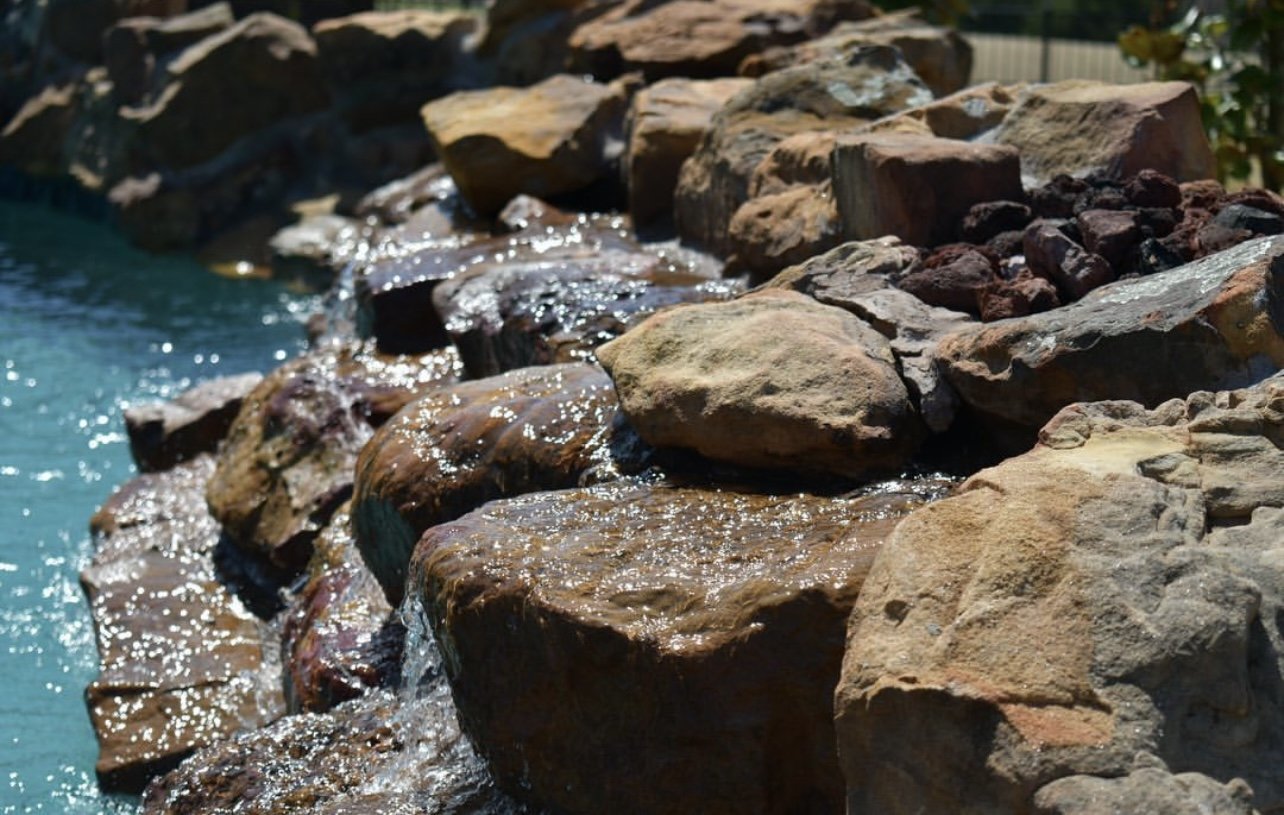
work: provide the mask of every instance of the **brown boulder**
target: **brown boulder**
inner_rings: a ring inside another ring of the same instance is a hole
[[[544,197],[581,190],[604,177],[608,168],[608,153],[621,128],[624,100],[615,89],[567,75],[558,75],[526,89],[499,87],[481,91],[459,92],[425,105],[421,112],[435,149],[466,200],[481,215],[494,215],[515,195],[523,193]]]
[[[574,487],[591,467],[610,467],[617,457],[630,470],[627,431],[614,426],[617,404],[609,378],[597,367],[584,364],[560,364],[517,370],[498,376],[440,388],[408,406],[377,433],[358,458],[353,513],[357,547],[392,603],[399,604],[404,592],[407,567],[416,541],[428,528],[457,517],[495,499],[541,490]]]
[[[157,66],[176,53],[206,38],[230,28],[235,22],[231,8],[225,3],[216,3],[199,10],[165,19],[150,17],[132,17],[122,20],[107,31],[103,40],[104,64],[111,82],[113,98],[123,105],[136,105],[142,103],[148,98],[157,79]]]
[[[1114,806],[1139,799],[1143,779],[1156,799],[1171,798],[1178,783],[1194,796],[1225,784],[1218,811],[1243,812],[1250,785],[1257,808],[1268,813],[1284,805],[1284,783],[1275,760],[1284,713],[1276,688],[1284,675],[1279,661],[1284,584],[1277,562],[1284,504],[1278,473],[1284,383],[1277,376],[1245,391],[1195,394],[1148,411],[1137,403],[1116,401],[1071,406],[1045,426],[1033,451],[975,475],[952,496],[904,519],[877,557],[853,614],[836,707],[839,749],[852,812],[904,813],[950,811],[1045,813],[1188,811]],[[1167,779],[1165,767],[1215,780]]]
[[[849,128],[930,100],[931,94],[893,48],[875,47],[859,50],[847,58],[827,59],[770,73],[757,80],[752,88],[735,95],[714,117],[713,125],[694,154],[683,166],[675,196],[675,221],[683,239],[723,253],[728,252],[727,227],[737,209],[747,201],[754,171],[775,146],[793,134]]]
[[[930,246],[951,241],[957,226],[972,206],[983,201],[1020,199],[1023,195],[1017,151],[1009,147],[906,134],[885,133],[842,138],[834,152],[834,189],[845,238],[861,240],[893,234],[912,244]]]
[[[1056,284],[1065,301],[1080,299],[1089,292],[1115,279],[1116,274],[1104,257],[1089,251],[1068,237],[1063,231],[1053,224],[1045,222],[1035,222],[1024,233],[1023,250],[1028,266],[1033,273]]]
[[[741,466],[860,478],[902,467],[919,440],[920,423],[897,371],[887,339],[849,313],[792,292],[769,288],[727,303],[679,307],[657,314],[621,337],[598,349],[598,358],[613,378],[624,412],[643,439],[655,446],[691,449],[708,458]]]
[[[897,517],[921,501],[921,487],[904,483],[852,500],[659,487],[622,482],[580,490],[538,494],[496,502],[427,532],[416,548],[412,582],[437,636],[463,725],[491,766],[500,785],[540,806],[568,813],[784,813],[841,811],[841,786],[834,757],[831,702],[845,619],[875,552]]]
[[[211,511],[236,545],[289,571],[301,571],[311,554],[312,541],[351,492],[353,469],[358,453],[375,428],[425,388],[452,381],[457,375],[457,357],[445,351],[418,357],[382,357],[362,345],[351,345],[313,352],[275,370],[249,394],[231,430],[206,493]]]
[[[947,96],[873,122],[868,127],[869,132],[901,132],[972,141],[998,126],[1017,103],[1020,86],[1008,86],[990,82],[967,88]]]
[[[214,452],[225,437],[246,395],[263,379],[259,373],[248,373],[237,376],[222,377],[204,382],[182,393],[171,402],[138,404],[125,410],[124,417],[132,455],[141,472],[164,470],[200,454]]]
[[[784,191],[751,198],[736,211],[729,224],[727,239],[735,268],[748,270],[752,282],[761,282],[783,269],[829,250],[841,242],[841,225],[837,206],[829,183],[816,186],[797,186]]]
[[[1096,172],[1122,179],[1151,168],[1181,182],[1214,177],[1215,161],[1202,124],[1198,98],[1192,85],[1179,82],[1156,82],[1122,85],[1072,80],[1027,88],[1019,105],[1010,113],[996,133],[997,142],[1014,146],[1020,151],[1022,173],[1030,187],[1045,183],[1060,173],[1083,176]]]
[[[713,116],[733,95],[753,85],[749,79],[728,78],[702,81],[679,78],[663,80],[640,91],[633,98],[629,121],[628,148],[625,161],[629,192],[629,211],[637,224],[645,224],[670,214],[681,165],[696,149],[701,139],[711,126]]]

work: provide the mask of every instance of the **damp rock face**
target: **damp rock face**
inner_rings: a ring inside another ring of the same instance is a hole
[[[922,500],[903,484],[855,501],[800,495],[782,497],[618,483],[579,490],[536,494],[494,503],[427,532],[416,549],[412,580],[435,631],[463,724],[503,785],[539,805],[567,813],[742,812],[836,812],[842,805],[833,747],[831,701],[846,616],[880,542],[900,515]]]
[[[735,281],[711,281],[692,274],[674,262],[646,252],[607,251],[593,256],[558,261],[551,259],[480,264],[437,286],[433,292],[434,307],[471,377],[484,377],[531,365],[592,360],[595,348],[619,335],[651,314],[672,305],[728,299],[742,289]]]
[[[165,470],[181,462],[215,450],[226,435],[241,406],[243,399],[263,378],[259,373],[248,373],[243,375],[216,378],[202,383],[184,392],[170,402],[143,404],[126,409],[124,418],[132,455],[141,472]]]
[[[1284,781],[1273,758],[1281,748],[1282,612],[1284,577],[1278,565],[1284,504],[1281,482],[1284,382],[1278,375],[1244,391],[1195,393],[1148,410],[1136,402],[1116,401],[1071,405],[1044,427],[1034,450],[974,475],[952,496],[906,518],[887,541],[867,579],[851,619],[843,673],[836,696],[837,730],[849,811],[899,813],[930,811],[1094,812],[1132,801],[1120,811],[1145,811],[1143,792],[1162,802],[1182,790],[1219,812],[1247,812],[1248,788],[1256,811],[1271,812],[1284,805]]]
[[[1060,173],[1080,177],[1096,172],[1122,179],[1148,168],[1183,182],[1215,177],[1214,157],[1201,122],[1198,99],[1193,87],[1183,82],[1157,82],[1120,85],[1072,80],[1029,88],[996,133],[996,140],[1020,150],[1022,172],[1030,186],[1045,183]]]
[[[204,506],[203,489],[215,466],[209,456],[202,456],[163,473],[143,475],[123,486],[96,514],[92,525],[97,546],[93,561],[80,577],[90,605],[100,659],[100,673],[86,691],[86,702],[100,747],[96,770],[103,789],[137,793],[156,774],[166,772],[195,750],[233,734],[267,724],[284,712],[272,647],[266,640],[262,625],[222,581],[212,559],[221,531]]]
[[[383,426],[362,452],[357,464],[353,517],[358,547],[391,602],[399,604],[404,594],[407,567],[416,542],[429,527],[455,518],[491,500],[536,491],[576,486],[588,469],[639,453],[629,445],[628,432],[613,425],[618,404],[609,377],[597,366],[579,363],[533,367],[438,389],[416,401]]]
[[[356,456],[375,428],[423,389],[457,378],[457,356],[446,351],[415,357],[384,357],[362,344],[351,344],[310,353],[274,371],[248,395],[229,435],[206,493],[211,511],[237,545],[287,571],[299,572],[310,557],[312,541],[350,494]]]
[[[602,177],[607,168],[606,158],[611,139],[619,140],[624,110],[623,99],[613,88],[567,75],[557,75],[526,89],[502,87],[457,93],[423,106],[422,116],[436,151],[467,201],[481,215],[493,215],[518,193],[543,197],[580,190]]]
[[[920,427],[886,338],[849,313],[792,292],[770,288],[727,303],[680,307],[657,314],[620,338],[598,349],[598,357],[615,383],[624,412],[643,439],[654,446],[690,449],[710,459],[742,466],[858,478],[896,469],[906,462],[919,439]]]
[[[1102,286],[1076,303],[1041,314],[963,329],[943,339],[938,354],[949,381],[971,409],[986,418],[1034,431],[1065,405],[1078,401],[1129,399],[1153,406],[1169,398],[1201,390],[1251,384],[1284,365],[1279,306],[1284,239],[1260,238],[1168,272]]]
[[[400,667],[405,630],[362,560],[352,536],[348,504],[336,512],[329,525],[318,535],[306,574],[308,579],[289,607],[282,631],[282,658],[286,699],[291,712],[323,712],[365,693],[369,688],[394,687],[400,679]]]

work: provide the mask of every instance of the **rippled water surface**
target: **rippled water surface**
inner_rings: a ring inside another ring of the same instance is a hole
[[[250,370],[266,370],[302,348],[301,322],[315,304],[264,282],[223,280],[182,259],[156,257],[133,251],[108,229],[31,205],[0,203],[0,814],[133,812],[134,801],[105,799],[97,792],[93,772],[96,748],[81,694],[97,669],[92,627],[76,578],[90,553],[86,524],[96,506],[133,473],[120,414],[127,404],[172,395],[200,379]]]

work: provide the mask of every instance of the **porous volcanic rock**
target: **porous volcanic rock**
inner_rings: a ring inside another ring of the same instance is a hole
[[[764,289],[730,302],[680,307],[656,314],[631,331],[598,349],[598,358],[614,380],[624,412],[643,439],[654,446],[691,449],[710,459],[742,466],[861,478],[902,467],[919,442],[920,426],[886,338],[849,313],[788,290]]]
[[[1168,272],[1104,285],[1076,303],[1041,314],[964,329],[943,339],[938,353],[948,378],[970,409],[985,418],[1034,431],[1064,406],[1078,401],[1128,399],[1151,405],[1199,390],[1250,384],[1284,366],[1284,340],[1281,336],[1279,303],[1284,275],[1284,238],[1260,238]]]
[[[456,93],[425,105],[421,112],[435,149],[468,203],[481,215],[494,215],[519,192],[544,197],[581,190],[602,178],[607,171],[609,154],[620,149],[625,101],[617,89],[567,75],[557,75],[526,89],[503,87]]]
[[[317,536],[307,570],[307,581],[291,603],[282,630],[282,657],[286,702],[292,712],[324,712],[373,688],[395,688],[398,683],[406,628],[400,623],[354,545],[348,504],[335,513],[327,527]]]
[[[313,351],[275,370],[249,394],[233,426],[207,490],[208,506],[235,544],[285,569],[298,572],[308,562],[313,540],[350,493],[356,456],[375,428],[425,388],[454,381],[458,374],[458,357],[449,350],[416,357],[390,357],[378,355],[365,345],[356,343]]]
[[[86,689],[86,701],[99,745],[96,773],[104,789],[138,793],[152,776],[168,771],[196,749],[243,730],[266,725],[284,711],[272,655],[276,650],[266,642],[261,624],[223,582],[212,560],[221,530],[204,505],[202,491],[215,466],[210,456],[202,456],[165,472],[140,476],[119,489],[96,514],[92,523],[97,549],[91,565],[80,574],[92,613],[100,661],[99,675]]]
[[[714,114],[735,94],[753,85],[752,80],[739,78],[704,80],[669,78],[641,90],[633,97],[629,120],[628,150],[625,158],[628,183],[629,211],[637,224],[646,224],[670,213],[682,163],[694,153],[701,139],[711,126]]]
[[[592,467],[609,468],[617,463],[625,469],[638,469],[642,452],[616,418],[617,402],[609,377],[597,366],[578,363],[540,366],[437,389],[414,402],[385,425],[366,446],[357,462],[353,515],[357,546],[391,602],[398,605],[403,598],[407,569],[415,543],[429,527],[455,518],[491,500],[536,491],[576,486]]]
[[[1192,85],[1180,82],[1156,82],[1119,85],[1077,80],[1026,88],[1021,103],[1007,116],[994,137],[1001,143],[1012,145],[1020,150],[1022,172],[1029,187],[1042,184],[1063,173],[1081,177],[1096,171],[1122,180],[1144,169],[1153,169],[1181,182],[1215,177],[1214,157],[1202,124],[1198,98]]]
[[[726,232],[734,212],[749,198],[750,181],[757,166],[778,143],[796,133],[846,129],[931,100],[931,93],[895,49],[875,46],[858,50],[848,57],[824,59],[770,73],[758,79],[753,87],[734,96],[714,117],[713,124],[693,156],[684,163],[675,195],[675,218],[680,236],[687,240],[725,254],[728,250]]]
[[[870,561],[898,517],[923,500],[914,484],[883,485],[860,499],[834,499],[806,495],[774,496],[618,482],[587,489],[537,494],[492,503],[426,533],[416,550],[411,583],[420,595],[439,642],[464,727],[487,759],[500,785],[539,805],[566,813],[744,812],[779,813],[839,811],[842,791],[834,757],[831,702],[846,618]]]
[[[147,403],[130,407],[123,412],[133,460],[142,472],[164,470],[200,454],[214,452],[227,433],[241,406],[243,399],[262,379],[261,373],[247,373],[242,375],[214,378],[185,391],[169,402]]]
[[[976,474],[953,497],[926,507],[902,521],[881,551],[864,585],[849,627],[849,645],[836,698],[838,741],[851,812],[910,813],[928,811],[1082,812],[1115,811],[1105,804],[1137,801],[1145,775],[1124,779],[1147,764],[1179,774],[1200,773],[1226,786],[1223,795],[1210,795],[1209,782],[1150,774],[1150,793],[1163,799],[1182,786],[1231,812],[1246,811],[1247,783],[1258,811],[1272,812],[1284,805],[1284,778],[1273,758],[1281,748],[1284,631],[1284,577],[1279,566],[1284,490],[1277,473],[1284,462],[1284,380],[1277,375],[1243,391],[1197,393],[1149,409],[1124,401],[1077,404],[1059,413],[1043,430],[1033,451]],[[1104,808],[1083,808],[1094,787]]]

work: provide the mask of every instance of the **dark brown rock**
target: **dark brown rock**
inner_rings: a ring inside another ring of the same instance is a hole
[[[536,491],[575,486],[591,467],[609,468],[617,458],[624,469],[636,469],[627,429],[615,426],[616,398],[608,376],[594,365],[562,364],[517,370],[502,375],[442,388],[416,401],[377,433],[358,458],[353,515],[357,544],[390,601],[399,604],[403,596],[407,569],[415,543],[427,528],[457,517],[495,499]]]
[[[960,229],[960,235],[964,241],[978,244],[987,242],[1004,232],[1023,230],[1033,218],[1032,210],[1025,204],[1013,201],[998,200],[979,203],[970,208],[964,217]]]
[[[200,454],[214,452],[226,435],[241,406],[243,399],[263,378],[259,373],[250,373],[237,376],[223,377],[207,381],[186,391],[168,403],[149,403],[128,408],[124,415],[132,455],[141,472],[164,470]]]
[[[354,463],[361,448],[373,433],[374,429],[425,388],[453,381],[457,375],[457,357],[444,351],[419,357],[381,357],[366,346],[352,345],[315,351],[272,372],[247,398],[227,439],[218,467],[210,481],[206,495],[212,512],[238,546],[287,570],[299,572],[311,556],[312,541],[351,492]]]
[[[1128,179],[1125,185],[1125,193],[1130,203],[1137,207],[1174,208],[1182,204],[1182,195],[1180,185],[1173,179],[1155,170],[1145,169]]]
[[[1055,286],[1047,279],[1036,276],[1027,269],[1023,270],[1012,279],[999,281],[979,293],[979,313],[982,321],[987,322],[1015,317],[1025,316],[1050,310],[1061,305]]]
[[[852,500],[796,495],[784,497],[622,484],[496,501],[469,515],[429,530],[416,549],[413,581],[440,642],[463,724],[503,785],[537,804],[568,813],[741,812],[783,813],[840,811],[841,795],[832,734],[832,690],[847,613],[879,544],[897,517],[921,500],[908,483]]]
[[[122,104],[137,105],[147,100],[157,80],[156,71],[158,64],[185,48],[232,26],[235,22],[231,8],[225,3],[216,3],[205,8],[165,19],[150,17],[132,17],[124,19],[106,31],[103,42],[104,64],[112,84],[112,96]]]
[[[914,295],[929,305],[978,315],[980,294],[999,282],[995,262],[980,249],[966,244],[952,244],[938,249],[924,259],[922,268],[896,280],[897,287]]]
[[[1099,255],[1089,252],[1065,235],[1062,230],[1047,222],[1036,222],[1026,230],[1023,242],[1024,253],[1030,269],[1037,275],[1052,281],[1068,301],[1078,299],[1094,289],[1114,279],[1115,274],[1109,263]]]
[[[1103,257],[1115,270],[1123,270],[1128,258],[1142,238],[1136,212],[1093,209],[1084,211],[1077,216],[1076,221],[1083,239],[1083,245],[1090,252]]]

